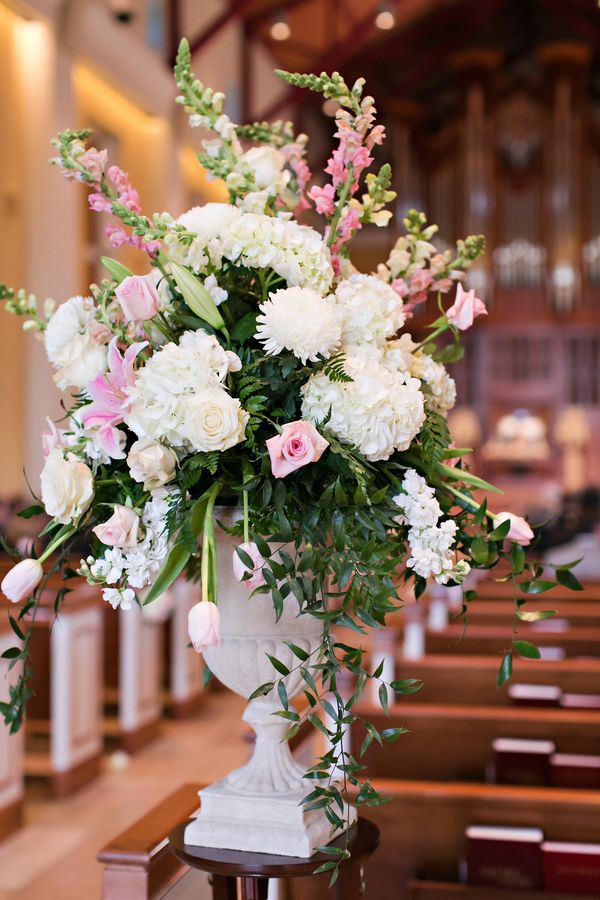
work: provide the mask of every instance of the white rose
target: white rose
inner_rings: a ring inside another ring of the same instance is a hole
[[[271,186],[280,176],[285,163],[285,158],[282,152],[275,148],[268,146],[258,146],[250,149],[243,154],[241,158],[241,162],[246,164],[252,173],[254,183],[259,190]]]
[[[91,470],[73,454],[68,454],[65,459],[61,450],[55,449],[49,453],[40,477],[42,500],[47,513],[63,525],[77,521],[90,505],[94,491],[94,483]]]
[[[177,457],[173,451],[153,439],[137,440],[132,446],[127,457],[127,462],[132,478],[138,482],[142,482],[145,490],[152,490],[165,484],[172,480],[174,476],[177,462]]]
[[[223,388],[210,388],[190,398],[187,404],[183,433],[194,449],[201,452],[216,451],[223,451],[244,440],[245,428],[249,417],[237,398],[232,398]]]
[[[107,369],[107,347],[96,342],[92,328],[95,321],[95,309],[92,299],[76,296],[62,304],[50,320],[44,335],[47,357],[57,370],[55,380],[60,390],[68,387],[85,388],[99,374]]]

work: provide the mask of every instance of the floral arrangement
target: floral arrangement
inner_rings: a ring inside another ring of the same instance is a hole
[[[471,568],[488,569],[507,562],[517,596],[549,589],[538,565],[526,562],[523,548],[534,536],[527,522],[508,512],[493,514],[474,492],[494,489],[464,467],[468,450],[452,448],[445,417],[455,402],[455,383],[444,366],[461,357],[460,335],[486,307],[461,281],[485,246],[482,236],[467,237],[453,252],[435,250],[436,227],[412,210],[386,263],[369,275],[356,271],[349,256],[349,241],[362,227],[390,224],[390,166],[369,173],[373,148],[385,139],[372,98],[364,95],[362,79],[349,88],[340,75],[277,74],[289,84],[319,92],[338,104],[334,148],[320,183],[313,183],[305,158],[308,139],[283,122],[236,126],[223,111],[224,97],[201,84],[191,73],[189,45],[183,40],[174,72],[191,126],[209,130],[199,162],[226,185],[231,203],[197,206],[175,219],[166,213],[145,217],[127,174],[107,161],[106,152],[87,145],[88,131],[66,131],[56,138],[56,164],[65,176],[88,186],[90,207],[116,217],[107,230],[111,245],[139,248],[141,275],[106,257],[107,279],[56,307],[47,301],[40,312],[33,296],[1,286],[0,297],[42,337],[57,385],[70,392],[64,418],[45,433],[40,500],[22,515],[48,514],[44,552],[21,560],[4,578],[1,591],[21,608],[10,620],[21,644],[3,654],[25,667],[1,713],[14,730],[22,723],[33,675],[28,655],[29,637],[43,589],[52,573],[72,574],[69,563],[73,541],[89,541],[79,571],[115,609],[154,602],[183,571],[201,579],[201,599],[189,615],[190,640],[199,652],[219,639],[215,503],[240,506],[239,545],[231,565],[250,591],[269,593],[278,616],[288,601],[322,622],[322,645],[314,659],[296,647],[312,724],[329,735],[330,749],[307,774],[316,781],[305,802],[325,808],[333,828],[341,825],[342,795],[353,789],[358,803],[381,802],[356,757],[346,754],[341,737],[356,715],[354,705],[367,680],[381,681],[379,695],[386,710],[389,692],[409,693],[421,687],[417,681],[382,682],[382,668],[370,671],[362,650],[336,641],[336,625],[355,630],[359,638],[401,606],[398,588],[411,584],[418,599],[431,578],[441,584],[461,584]],[[278,690],[292,736],[305,718],[290,705],[282,678],[290,671],[275,659],[272,679],[256,693]],[[439,315],[419,341],[408,330],[413,309],[437,293]],[[534,645],[516,638],[501,663],[500,682],[510,675],[512,655],[537,656]],[[403,729],[377,730],[366,721],[362,754],[370,743],[396,740]],[[340,673],[346,667],[354,676],[357,688],[349,699],[340,692]],[[548,613],[525,613],[515,599],[516,622]],[[321,229],[297,221],[309,209]],[[562,568],[558,580],[574,583],[569,567]],[[273,545],[294,548],[274,554]],[[465,591],[465,607],[476,596]]]

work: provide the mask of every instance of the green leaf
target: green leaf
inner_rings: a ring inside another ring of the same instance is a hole
[[[254,336],[257,326],[257,313],[253,312],[249,312],[244,315],[235,325],[231,332],[231,336],[233,340],[243,343]]]
[[[181,264],[171,262],[171,270],[176,284],[189,308],[200,318],[216,329],[224,328],[224,322],[213,299],[200,280]]]
[[[189,548],[182,543],[175,543],[144,600],[144,605],[151,603],[170,587],[184,569],[191,555]]]
[[[410,679],[396,680],[391,682],[390,686],[396,693],[405,694],[411,694],[419,691],[425,686],[422,680],[412,678]]]
[[[382,739],[379,733],[375,727],[370,722],[365,722],[364,724],[367,731],[377,742],[381,747],[382,744]]]
[[[510,652],[504,656],[499,669],[497,679],[497,687],[500,688],[505,682],[509,680],[512,675],[512,653]]]
[[[481,478],[471,473],[466,470],[448,466],[442,463],[438,463],[438,467],[442,470],[444,476],[449,479],[456,481],[462,482],[471,486],[491,493],[502,494],[503,491]]]
[[[21,652],[19,648],[15,647],[11,647],[13,648],[9,648],[2,653],[0,658],[7,659],[14,659],[20,656]]]
[[[45,512],[44,507],[34,504],[24,509],[16,514],[21,518],[26,519],[43,514]]]
[[[378,692],[378,696],[380,704],[386,716],[389,715],[388,696],[387,690],[387,686],[382,683],[379,687]]]
[[[582,591],[584,588],[575,575],[568,569],[559,569],[556,570],[556,580],[562,585],[573,591]]]
[[[400,736],[407,733],[410,733],[410,730],[404,727],[397,727],[393,728],[388,728],[381,731],[380,734],[384,742],[394,742],[399,739]]]
[[[556,582],[545,580],[536,580],[523,582],[519,586],[521,590],[528,594],[538,594],[546,592],[556,586]]]
[[[107,270],[113,279],[119,284],[126,278],[135,275],[132,271],[118,261],[106,256],[102,256],[101,261],[103,265]]]
[[[539,659],[541,655],[538,647],[534,644],[528,641],[520,640],[513,640],[512,645],[514,650],[522,657],[532,659]]]
[[[274,682],[270,681],[262,684],[253,691],[249,698],[251,700],[261,696],[266,696],[271,692],[274,687]]]
[[[287,712],[289,705],[289,701],[286,689],[284,683],[280,680],[277,685],[278,694],[282,705]],[[294,714],[296,717],[297,719],[297,714]]]
[[[288,667],[281,661],[272,655],[267,653],[266,654],[274,668],[281,674],[285,676],[289,675],[290,671]]]
[[[507,536],[511,526],[510,520],[506,520],[499,525],[490,532],[489,531],[488,538],[490,540],[499,541],[503,541]]]
[[[14,618],[9,614],[9,622],[13,630],[19,639],[23,640],[25,639],[25,635]]]
[[[547,619],[556,615],[556,611],[552,610],[538,610],[534,611],[522,610],[517,610],[516,615],[521,621],[528,622],[533,622]]]
[[[471,541],[470,552],[472,557],[475,562],[480,565],[484,565],[488,562],[489,552],[487,542],[482,537],[478,535]]]
[[[515,575],[518,575],[522,573],[525,567],[526,555],[522,545],[516,543],[513,545],[512,556],[512,570]]]
[[[309,654],[305,650],[290,642],[286,641],[286,644],[295,656],[304,662],[309,658]]]

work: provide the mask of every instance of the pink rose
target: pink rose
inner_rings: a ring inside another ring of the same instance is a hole
[[[220,635],[220,614],[216,604],[208,601],[200,601],[190,609],[188,616],[188,633],[192,644],[197,652],[202,653],[209,647],[219,643]]]
[[[134,510],[126,506],[115,504],[113,515],[104,523],[92,528],[93,532],[103,544],[116,547],[132,547],[138,544],[139,517]]]
[[[240,549],[246,553],[252,560],[252,568],[248,567],[239,556],[235,549],[233,552],[233,567],[234,577],[245,585],[250,590],[255,588],[265,583],[263,572],[263,568],[265,560],[260,553],[255,542],[245,542],[240,545]],[[250,573],[250,578],[243,579],[247,573]]]
[[[36,559],[24,559],[12,568],[6,575],[2,581],[0,588],[3,594],[12,602],[17,603],[29,597],[42,579],[43,575],[43,570],[41,564]]]
[[[124,279],[116,289],[115,294],[122,308],[126,321],[145,321],[154,317],[160,308],[161,302],[155,283],[155,278],[152,273],[142,276],[130,276]]]
[[[487,310],[483,301],[476,297],[473,289],[467,292],[463,289],[463,285],[459,283],[454,304],[447,311],[446,316],[449,322],[459,330],[464,331],[471,327],[475,318],[480,315],[487,315]]]
[[[494,515],[494,525],[496,527],[508,520],[510,521],[510,529],[506,538],[524,546],[528,546],[534,537],[534,533],[525,519],[510,512],[504,511]]]
[[[329,445],[328,441],[321,436],[311,422],[300,420],[283,425],[282,433],[271,438],[266,441],[271,462],[272,474],[277,478],[283,478],[292,472],[302,467],[318,460]]]

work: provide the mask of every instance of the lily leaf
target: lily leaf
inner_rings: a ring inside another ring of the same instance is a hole
[[[124,279],[133,275],[134,273],[129,269],[118,261],[106,256],[101,256],[101,262],[115,281],[120,284]]]

